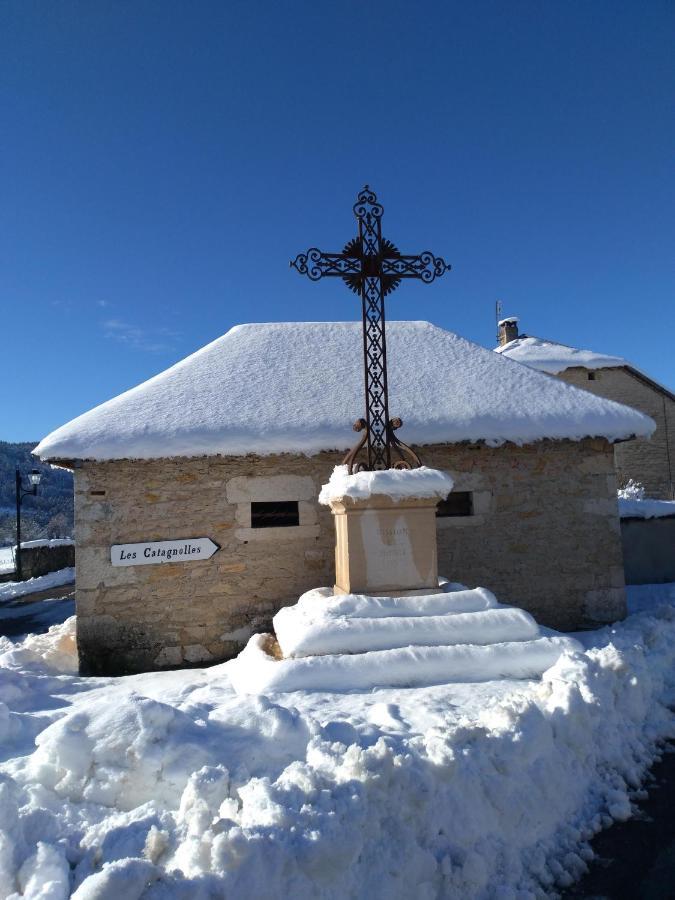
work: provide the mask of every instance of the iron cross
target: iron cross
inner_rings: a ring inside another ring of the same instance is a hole
[[[325,253],[315,248],[299,254],[289,265],[315,282],[325,277],[340,277],[353,292],[361,295],[362,305],[366,418],[357,420],[353,429],[364,432],[360,441],[345,459],[350,471],[384,469],[392,467],[392,447],[400,459],[394,463],[394,468],[410,468],[421,463],[413,451],[399,440],[393,432],[403,425],[399,418],[389,419],[384,297],[399,286],[403,279],[414,278],[429,284],[452,267],[427,250],[415,256],[403,254],[381,234],[382,205],[377,202],[376,194],[366,185],[359,195],[353,209],[358,222],[358,236],[349,241],[341,253]],[[367,442],[367,465],[356,463],[356,456]]]

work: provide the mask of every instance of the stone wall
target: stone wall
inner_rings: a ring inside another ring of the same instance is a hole
[[[61,544],[54,546],[23,547],[21,556],[22,566],[22,576],[24,580],[44,575],[64,568],[75,567],[75,548],[73,544]],[[13,569],[0,575],[0,583],[15,581],[17,576],[16,570]]]
[[[75,565],[75,548],[73,544],[43,546],[23,548],[21,552],[22,574],[24,579],[37,577]]]
[[[639,439],[615,444],[615,457],[618,477],[622,482],[631,478],[644,484],[650,497],[675,500],[675,401],[625,368],[611,368],[592,371],[593,380],[589,380],[589,372],[586,368],[574,367],[563,372],[558,376],[563,380],[596,394],[625,404],[644,412],[655,420],[657,428],[651,439]]]
[[[269,629],[273,613],[312,587],[334,583],[334,530],[330,512],[316,503],[318,492],[342,454],[324,453],[311,457],[289,455],[84,463],[75,473],[78,642],[83,673],[119,673],[221,660],[236,654],[252,632]],[[428,447],[421,451],[426,464],[450,471],[456,477],[456,489],[473,491],[475,516],[438,520],[439,571],[452,580],[489,587],[505,602],[517,603],[532,611],[546,625],[568,628],[616,619],[625,613],[621,550],[612,449],[605,441],[563,442],[495,448],[459,445]],[[113,544],[210,536],[222,549],[207,561],[112,568],[109,549]],[[250,500],[299,500],[300,522],[298,527],[251,529]]]

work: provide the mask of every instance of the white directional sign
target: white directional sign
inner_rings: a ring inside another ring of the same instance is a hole
[[[221,548],[209,538],[195,538],[114,545],[111,548],[111,562],[113,566],[127,566],[166,563],[189,562],[208,559]]]

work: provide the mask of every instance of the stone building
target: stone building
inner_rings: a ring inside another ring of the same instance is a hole
[[[239,326],[160,375],[85,414],[46,437],[35,451],[41,458],[75,469],[75,495],[78,643],[83,673],[127,672],[220,660],[236,655],[252,632],[268,628],[272,614],[308,589],[334,583],[334,529],[329,511],[317,503],[318,492],[355,438],[350,427],[363,410],[361,323],[283,323]],[[620,618],[626,609],[612,447],[614,442],[651,433],[654,422],[637,411],[578,390],[424,322],[392,322],[387,325],[391,415],[403,417],[402,438],[415,446],[425,464],[452,473],[456,487],[438,510],[439,571],[453,581],[490,587],[504,601],[526,607],[544,624],[566,629]],[[210,557],[195,555],[198,538],[208,538],[220,548]]]
[[[559,343],[519,333],[517,318],[512,317],[499,322],[499,344],[497,352],[598,395],[630,406],[650,416],[656,422],[656,430],[649,440],[642,437],[615,445],[615,458],[617,473],[620,485],[632,479],[643,484],[648,495],[660,499],[675,499],[675,394],[620,357],[603,355],[592,351],[576,349]]]

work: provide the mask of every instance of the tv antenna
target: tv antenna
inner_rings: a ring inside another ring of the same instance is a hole
[[[497,300],[495,304],[495,315],[496,333],[496,337],[498,343],[500,336],[499,331],[499,322],[501,321],[503,309],[501,300]]]

